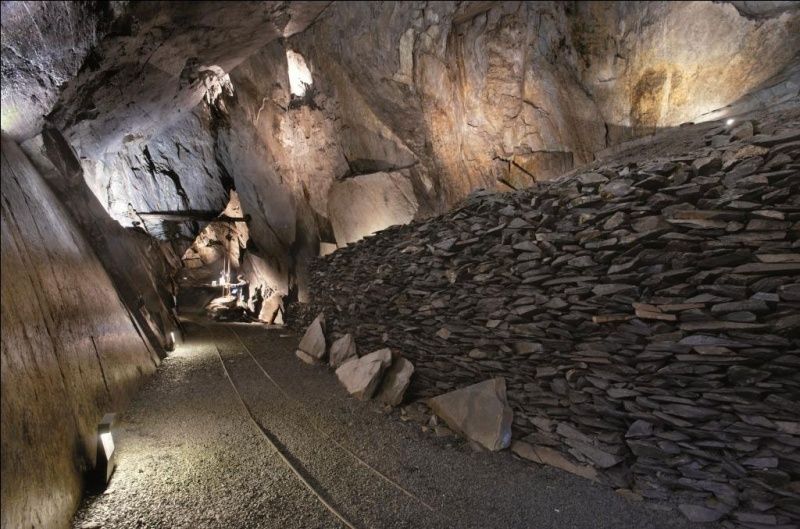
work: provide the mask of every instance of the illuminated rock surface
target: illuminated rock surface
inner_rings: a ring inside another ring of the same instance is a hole
[[[737,417],[709,415],[718,405],[675,403],[653,427],[701,422],[714,433],[687,448],[685,439],[572,439],[565,460],[598,467],[601,480],[622,467],[634,474],[613,477],[626,487],[663,471],[659,456],[711,450],[721,444],[750,463],[707,470],[716,478],[724,468],[740,502],[720,519],[751,525],[780,523],[797,511],[768,491],[744,498],[742,480],[755,480],[783,492],[797,480],[795,457],[782,440],[798,421],[781,407],[788,385],[775,381],[796,365],[785,342],[797,330],[796,251],[795,172],[800,74],[800,8],[793,2],[419,2],[6,2],[2,4],[2,119],[4,167],[3,223],[20,236],[3,238],[4,275],[41,271],[42,281],[68,273],[56,284],[24,292],[4,281],[3,526],[63,526],[76,501],[81,475],[93,458],[89,427],[110,402],[94,391],[96,370],[83,357],[111,358],[104,386],[134,388],[151,371],[130,331],[149,344],[154,359],[172,345],[179,297],[220,298],[222,287],[209,284],[227,263],[239,289],[224,305],[244,317],[275,324],[305,318],[301,303],[322,300],[336,316],[334,337],[348,332],[370,349],[400,345],[385,325],[403,325],[404,340],[423,338],[412,351],[396,348],[417,366],[408,395],[428,397],[498,375],[508,363],[550,358],[598,305],[607,308],[593,325],[628,329],[619,343],[640,342],[645,332],[710,343],[681,344],[681,351],[648,350],[636,372],[657,368],[667,353],[679,355],[677,382],[703,377],[736,393]],[[668,406],[663,401],[611,386],[594,355],[581,353],[600,373],[562,383],[558,366],[547,363],[507,379],[520,433],[535,434],[527,407],[564,410],[562,401],[581,391],[568,414],[584,417],[604,394],[619,406]],[[19,333],[36,311],[49,315],[55,352],[78,339],[75,364],[61,364],[65,394],[56,398],[5,398],[20,380],[40,380],[39,347],[6,336],[40,337],[42,330]],[[321,253],[338,263],[364,248],[376,253],[366,271],[335,277],[349,287],[323,300],[308,271]],[[61,451],[43,475],[31,471],[42,431],[58,401],[77,418],[53,427]],[[669,488],[689,492],[688,506],[724,492],[704,489],[707,475],[671,466]],[[469,227],[443,227],[434,237],[418,223],[441,214],[466,215],[476,203],[483,209]],[[514,205],[485,193],[530,187],[538,190]],[[389,253],[408,222],[415,222],[415,245]],[[100,306],[108,321],[127,320],[104,332],[94,313],[71,298]],[[553,379],[553,390],[522,399],[517,389]],[[480,298],[445,297],[468,277]],[[380,330],[363,328],[387,307],[400,309]],[[539,455],[558,432],[555,424],[530,444]],[[739,360],[726,371],[699,361],[731,354]],[[536,322],[550,315],[546,329],[513,333],[510,326]],[[479,339],[462,328],[478,314],[483,317]],[[4,258],[13,246],[32,263],[24,267]],[[661,484],[638,487],[643,496],[665,497]],[[714,392],[684,390],[676,398],[694,401]],[[362,295],[383,303],[363,316]],[[32,316],[7,318],[36,299]],[[771,430],[779,428],[776,444],[766,444],[761,428]],[[556,189],[558,197],[531,204],[534,195]],[[578,180],[541,187],[573,170]],[[523,280],[494,292],[500,278]],[[777,458],[781,467],[752,470]],[[68,265],[77,249],[83,267]],[[382,292],[402,280],[402,292]],[[448,354],[429,356],[444,342]]]
[[[96,443],[96,426],[103,413],[124,406],[141,384],[141,376],[154,372],[159,359],[144,340],[116,292],[114,285],[76,223],[17,146],[4,136],[2,143],[2,308],[2,365],[3,527],[29,527],[29,520],[37,519],[40,527],[65,527],[80,499],[82,486],[75,453],[93,454],[87,464],[92,464]],[[49,496],[48,502],[39,500],[44,490]]]

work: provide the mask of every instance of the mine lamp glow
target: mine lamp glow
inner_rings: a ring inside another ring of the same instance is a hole
[[[735,123],[735,120],[733,118],[729,118],[726,122],[726,125],[730,127],[731,126]]]
[[[98,426],[98,432],[97,453],[95,471],[97,484],[104,488],[108,483],[116,467],[115,448],[112,431],[115,420],[116,414],[112,413],[106,413]]]

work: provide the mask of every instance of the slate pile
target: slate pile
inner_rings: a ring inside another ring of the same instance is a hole
[[[800,127],[796,124],[759,134],[757,122],[746,130],[721,128],[708,135],[708,147],[690,154],[643,162],[612,163],[509,194],[477,191],[449,214],[413,224],[390,228],[317,261],[312,267],[313,312],[324,310],[333,330],[352,333],[361,348],[391,347],[417,366],[410,392],[416,398],[430,397],[495,377],[504,377],[514,414],[513,431],[518,454],[526,454],[646,498],[677,500],[684,515],[696,521],[722,520],[728,527],[795,527],[800,515],[800,217]]]

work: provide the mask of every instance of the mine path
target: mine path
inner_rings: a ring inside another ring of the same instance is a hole
[[[320,428],[317,419],[303,409],[303,405],[288,394],[263,367],[239,337],[233,326],[226,326],[232,340],[221,333],[216,338],[218,354],[230,382],[247,411],[266,439],[279,453],[298,478],[337,519],[350,529],[384,528],[387,503],[391,505],[394,525],[398,527],[443,526],[431,520],[433,508],[402,486],[375,468]]]
[[[403,528],[514,529],[601,528],[670,529],[694,526],[662,505],[647,505],[626,501],[607,488],[550,468],[537,468],[514,459],[508,452],[493,454],[472,452],[461,440],[425,435],[416,423],[399,421],[397,413],[385,415],[378,404],[350,399],[328,367],[304,365],[292,354],[300,338],[286,331],[242,324],[186,323],[187,339],[164,362],[156,375],[121,418],[118,434],[119,467],[106,494],[88,497],[74,520],[74,527],[117,528],[268,528],[283,529],[353,527],[360,529]]]

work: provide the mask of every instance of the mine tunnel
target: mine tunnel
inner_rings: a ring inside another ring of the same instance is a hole
[[[800,524],[800,2],[208,2],[4,1],[2,10],[2,529],[208,528],[797,529]]]

